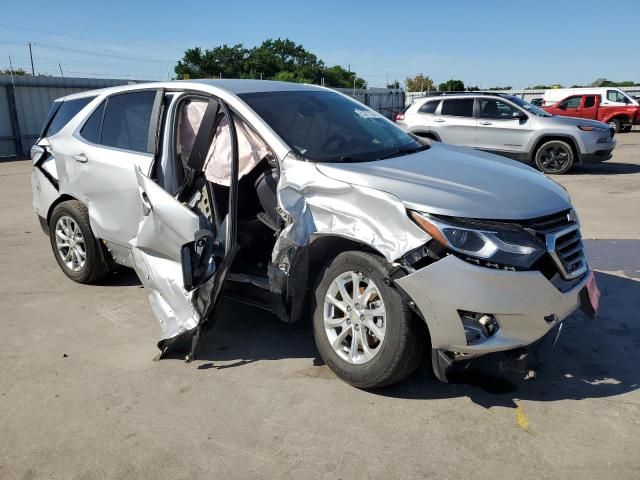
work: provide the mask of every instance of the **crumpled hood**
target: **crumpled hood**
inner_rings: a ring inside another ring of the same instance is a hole
[[[476,150],[433,142],[433,146],[427,150],[390,159],[369,162],[317,164],[317,169],[323,174],[334,179],[387,192],[400,198],[407,208],[443,215],[485,219],[520,220],[540,217],[567,209],[571,206],[568,194],[560,185],[547,178],[540,172],[515,161]]]

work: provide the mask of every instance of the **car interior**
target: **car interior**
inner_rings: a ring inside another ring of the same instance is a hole
[[[238,249],[228,279],[235,282],[248,283],[268,290],[267,270],[279,225],[279,218],[276,212],[277,202],[276,193],[279,171],[275,157],[266,144],[244,120],[232,112],[232,116],[238,141],[237,230]],[[215,234],[223,230],[225,218],[229,210],[231,166],[231,134],[226,116],[221,110],[213,124],[216,129],[207,152],[202,173],[194,181],[195,187],[187,192],[183,190],[188,174],[188,164],[199,130],[208,127],[204,121],[209,99],[187,97],[180,100],[175,110],[173,122],[173,149],[162,167],[163,173],[154,176],[161,179],[163,188],[199,215]],[[174,171],[172,175],[166,174],[169,170]]]

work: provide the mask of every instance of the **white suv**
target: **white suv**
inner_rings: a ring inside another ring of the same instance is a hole
[[[396,117],[396,123],[409,132],[416,135],[451,144],[476,148],[532,164],[545,173],[560,174],[567,172],[574,164],[594,163],[610,159],[616,144],[613,130],[606,124],[592,120],[554,116],[515,96],[494,93],[471,92],[456,94],[445,94],[417,99],[402,113]]]

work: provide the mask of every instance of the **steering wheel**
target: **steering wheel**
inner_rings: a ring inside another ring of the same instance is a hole
[[[324,149],[332,150],[336,150],[346,145],[347,141],[345,137],[339,134],[333,134],[326,139],[321,146],[319,150],[326,150]],[[335,147],[330,149],[329,146],[336,143]]]

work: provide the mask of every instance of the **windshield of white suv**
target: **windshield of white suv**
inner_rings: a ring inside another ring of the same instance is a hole
[[[313,162],[355,162],[370,161],[402,155],[428,148],[381,115],[356,101],[336,93],[324,91],[279,91],[242,94],[238,95],[299,155]]]
[[[506,96],[507,99],[524,109],[528,112],[537,116],[544,117],[551,117],[552,115],[547,112],[524,100],[518,97],[512,96]]]

